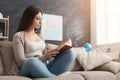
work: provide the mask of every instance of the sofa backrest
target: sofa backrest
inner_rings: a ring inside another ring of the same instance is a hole
[[[102,51],[107,52],[115,52],[120,53],[120,43],[113,43],[109,44],[105,44],[96,46],[96,47],[101,49]]]
[[[7,75],[9,75],[9,73],[12,68],[12,66],[15,60],[13,50],[13,46],[11,41],[5,42],[7,41],[0,41],[0,75],[4,75],[2,74]],[[120,44],[107,44],[109,45],[105,45],[97,46],[97,48],[98,48],[105,52],[106,52],[108,48],[111,48],[111,52],[114,52],[119,53],[120,51]],[[73,70],[72,71],[76,70],[80,70],[81,68],[81,67],[78,61],[77,62],[77,58],[75,62],[72,66],[71,66],[69,70]],[[57,47],[58,46],[53,44],[47,43],[46,46],[47,44],[47,48],[48,50],[53,49]],[[77,54],[75,55],[80,54],[81,50],[80,52],[81,48],[82,47],[76,47],[78,48],[73,47],[73,49],[76,53]],[[118,55],[117,55],[118,57],[120,56]]]
[[[4,73],[4,75],[9,75],[13,73],[10,73],[12,69],[13,64],[15,60],[13,50],[13,46],[11,41],[0,41],[0,53],[2,61]]]
[[[13,51],[13,48],[12,41],[0,41],[0,75],[11,75],[12,66],[13,66],[15,59]],[[77,62],[77,58],[75,62],[69,69],[69,70],[74,71],[75,70],[79,70],[81,67],[78,61]],[[58,46],[54,44],[46,43],[47,49],[48,50],[49,50],[53,49],[57,47]]]
[[[1,47],[0,50],[0,75],[4,75],[4,71],[2,58],[1,53]],[[0,41],[0,43],[1,43],[1,42]]]

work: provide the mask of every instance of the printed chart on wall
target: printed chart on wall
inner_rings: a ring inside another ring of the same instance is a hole
[[[43,18],[42,23],[41,33],[45,40],[53,40],[62,41],[63,39],[63,35],[62,37],[63,31],[63,27],[62,29],[63,23],[63,17],[59,15],[45,14],[43,14]]]

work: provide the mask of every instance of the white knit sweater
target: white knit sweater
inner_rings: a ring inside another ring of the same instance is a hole
[[[44,54],[43,56],[43,52],[45,49],[45,44],[44,40],[37,42],[33,42],[28,40],[25,35],[25,31],[21,31],[16,33],[15,34],[13,38],[13,46],[15,58],[19,66],[21,66],[26,59],[32,56],[34,56],[38,55],[41,60],[44,61],[45,61]]]

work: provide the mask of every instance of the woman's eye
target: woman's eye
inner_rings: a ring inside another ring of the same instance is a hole
[[[36,17],[36,20],[40,20],[40,18]]]
[[[39,17],[36,17],[36,20],[41,20],[41,21],[43,20]]]

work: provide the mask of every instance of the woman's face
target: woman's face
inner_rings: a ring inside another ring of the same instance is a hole
[[[34,18],[32,25],[33,25],[34,29],[39,29],[42,23],[42,14],[39,12]]]

